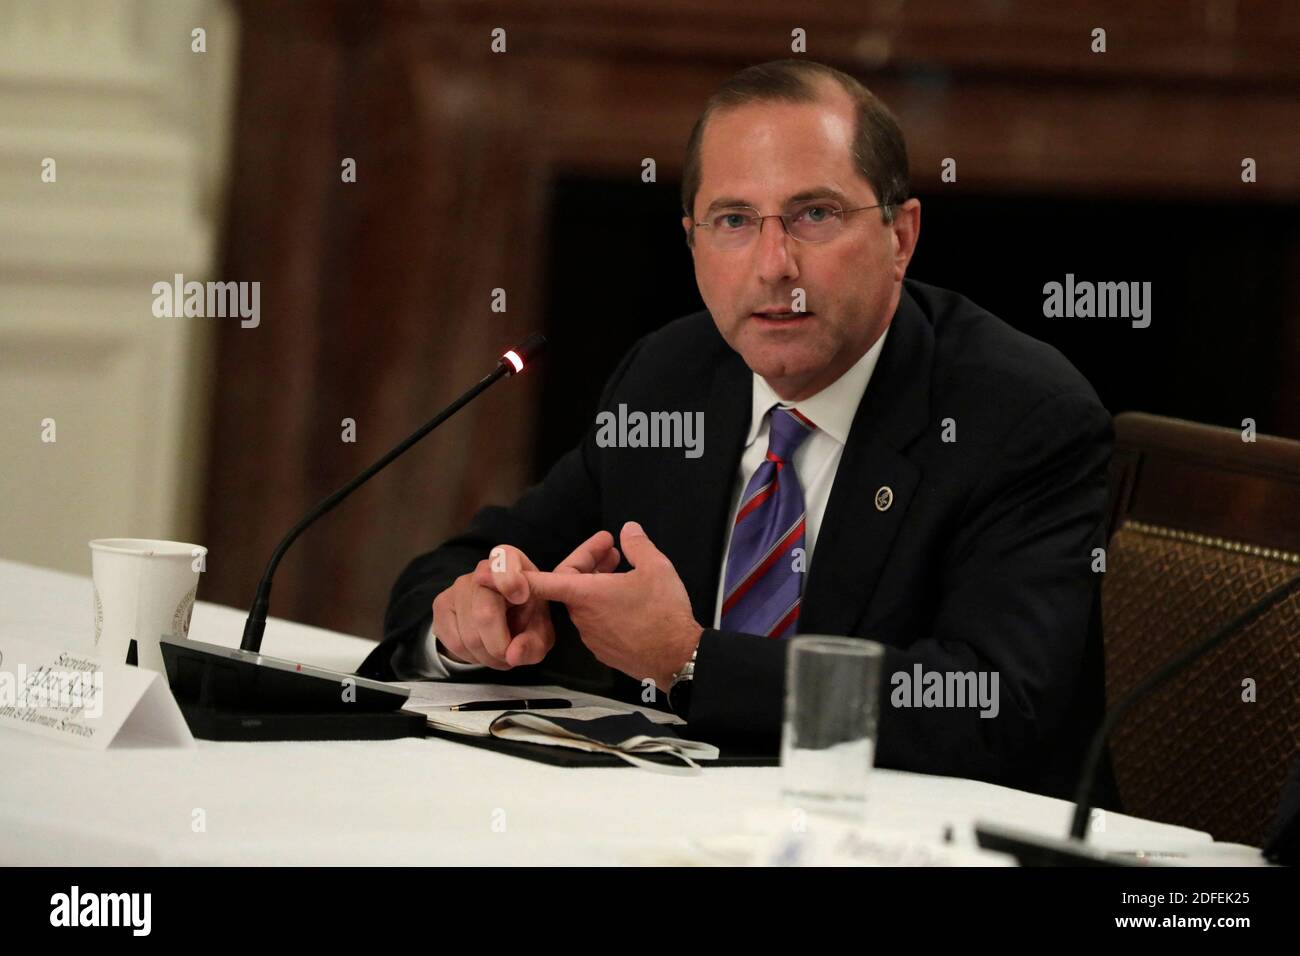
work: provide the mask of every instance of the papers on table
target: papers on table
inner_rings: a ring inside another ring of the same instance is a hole
[[[685,725],[681,719],[667,712],[566,689],[555,685],[521,686],[430,681],[397,683],[411,692],[403,710],[424,715],[430,727],[444,732],[479,737],[494,737],[615,755],[629,763],[662,773],[696,773],[700,770],[694,761],[718,759],[718,749],[710,744],[683,739],[667,728]],[[554,698],[570,701],[571,707],[522,711],[507,704],[507,700]],[[458,711],[449,708],[470,702],[502,700],[502,709]],[[679,759],[685,766],[668,765],[644,759],[645,754],[665,754]],[[652,732],[656,725],[666,728],[663,735]]]
[[[473,736],[492,736],[489,729],[507,710],[454,711],[416,705],[405,709],[426,715],[429,726],[439,730]],[[535,711],[540,715],[554,714],[576,719],[592,719],[630,712],[595,706]]]
[[[680,725],[685,723],[674,714],[648,707],[625,703],[597,695],[574,691],[555,685],[524,686],[466,683],[443,681],[421,681],[417,682],[399,682],[391,685],[408,689],[410,697],[403,709],[413,712],[427,714],[446,711],[449,707],[474,701],[513,700],[524,698],[560,698],[570,701],[572,708],[556,710],[555,714],[572,716],[573,708],[588,707],[608,708],[621,713],[632,711],[643,713],[647,718],[656,723]],[[486,715],[497,716],[508,708],[504,707],[499,711],[449,712],[466,716]]]

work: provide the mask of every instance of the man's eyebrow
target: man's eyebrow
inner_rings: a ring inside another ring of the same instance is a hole
[[[829,198],[835,200],[845,207],[849,205],[848,198],[832,187],[824,186],[802,191],[787,198],[783,205],[787,206],[794,203],[817,199]],[[705,212],[706,216],[717,209],[739,207],[757,208],[755,204],[749,201],[733,197],[721,197],[712,201]]]

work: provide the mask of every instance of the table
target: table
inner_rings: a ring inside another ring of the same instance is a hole
[[[717,847],[745,845],[745,811],[777,807],[780,768],[710,768],[691,778],[654,774],[628,767],[560,768],[435,738],[371,742],[198,742],[194,750],[113,748],[97,753],[0,727],[0,863],[7,865],[345,864],[578,865],[721,862]],[[933,843],[951,825],[960,845],[973,845],[973,820],[988,820],[1056,836],[1066,833],[1072,805],[1060,800],[971,780],[873,770],[871,824],[904,838]],[[0,560],[0,636],[36,640],[75,650],[93,647],[91,581],[85,577]],[[1183,854],[1176,862],[1203,865],[1264,865],[1257,849],[1213,842],[1206,834],[1109,812],[1093,841],[1104,848],[1151,850]],[[351,672],[374,644],[363,639],[273,618],[267,624],[264,653]],[[196,639],[237,647],[245,612],[200,601],[194,607],[190,635]]]

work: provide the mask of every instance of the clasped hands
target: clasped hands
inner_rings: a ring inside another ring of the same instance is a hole
[[[630,520],[621,528],[619,541],[632,571],[613,574],[621,559],[612,534],[602,530],[589,538],[550,572],[541,571],[520,549],[501,544],[471,572],[459,578],[433,601],[433,630],[446,652],[463,663],[478,663],[500,670],[540,662],[556,643],[549,602],[563,603],[583,642],[599,661],[640,681],[650,679],[665,694],[673,675],[685,665],[698,644],[704,628],[695,621],[686,590],[669,559],[655,546],[638,523]]]

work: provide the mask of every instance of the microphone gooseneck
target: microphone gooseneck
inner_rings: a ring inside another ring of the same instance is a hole
[[[504,353],[493,370],[444,409],[356,477],[314,506],[285,535],[272,554],[260,581],[244,629],[240,647],[244,651],[260,652],[274,573],[287,550],[302,533],[318,519],[330,511],[358,488],[501,378],[514,375],[523,370],[545,348],[546,338],[535,332],[514,348]]]

